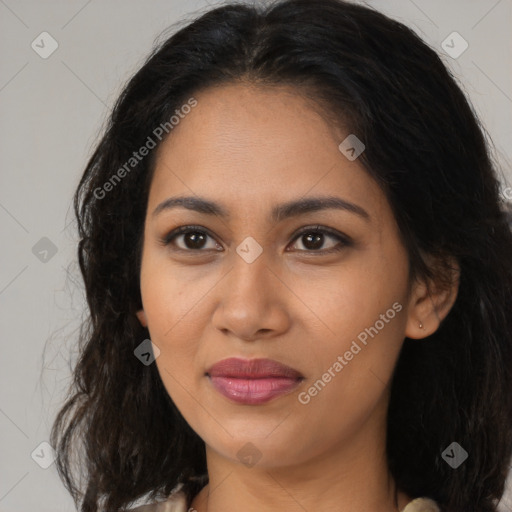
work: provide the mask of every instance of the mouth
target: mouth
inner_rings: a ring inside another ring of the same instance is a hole
[[[271,359],[251,359],[229,358],[215,364],[205,373],[213,386],[220,394],[234,402],[249,405],[256,405],[265,403],[273,399],[291,392],[304,380],[303,374],[294,369]]]

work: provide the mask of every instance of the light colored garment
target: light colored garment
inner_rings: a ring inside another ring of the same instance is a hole
[[[440,512],[440,509],[436,502],[430,499],[426,498],[418,498],[413,500],[404,508],[402,512]]]
[[[194,512],[194,508],[187,509],[186,496],[181,492],[174,493],[165,501],[157,503],[140,506],[130,510],[130,512]],[[427,498],[417,498],[410,502],[401,512],[440,512],[440,509],[434,501]]]
[[[152,504],[143,505],[129,510],[129,512],[187,512],[187,506],[186,497],[183,492],[177,491],[179,492],[172,493],[167,500],[160,502],[156,502]],[[194,508],[189,511],[193,512]]]

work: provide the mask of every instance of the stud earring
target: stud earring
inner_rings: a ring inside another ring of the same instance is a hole
[[[420,321],[419,326],[420,327],[418,328],[423,329],[423,325]]]

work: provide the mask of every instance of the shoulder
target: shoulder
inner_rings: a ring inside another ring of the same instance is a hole
[[[408,503],[408,505],[404,508],[402,512],[440,512],[440,508],[435,501],[428,498],[417,498],[412,501]]]
[[[165,501],[155,502],[150,504],[144,505],[139,506],[135,508],[128,509],[127,512],[187,512],[187,502],[185,494],[180,491],[178,491],[171,494]]]

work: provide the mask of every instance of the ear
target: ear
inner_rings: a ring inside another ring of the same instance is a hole
[[[143,309],[141,309],[136,312],[136,315],[140,322],[143,327],[147,327],[147,319],[145,313]]]
[[[455,258],[448,258],[449,268],[444,270],[446,278],[428,282],[422,280],[418,280],[413,284],[408,307],[408,316],[405,334],[408,338],[417,339],[422,339],[436,332],[442,322],[447,316],[456,300],[460,281],[460,267]],[[438,271],[442,267],[437,267]]]

